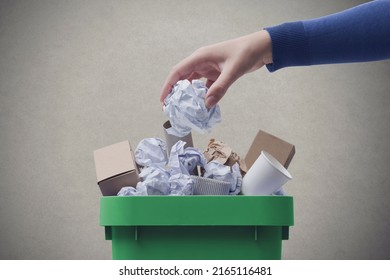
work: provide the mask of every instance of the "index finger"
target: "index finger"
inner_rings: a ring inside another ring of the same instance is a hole
[[[163,102],[166,97],[170,92],[172,88],[178,81],[188,77],[188,76],[194,72],[195,72],[195,59],[191,56],[189,56],[173,67],[164,84],[162,90],[160,98],[160,101]]]

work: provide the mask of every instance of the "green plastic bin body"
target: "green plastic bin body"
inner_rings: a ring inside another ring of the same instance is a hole
[[[288,196],[151,196],[109,197],[101,197],[100,210],[100,224],[105,227],[106,240],[112,240],[112,259],[157,260],[196,260],[201,259],[205,260],[276,259],[281,259],[282,245],[282,240],[287,240],[289,235],[289,227],[294,224],[293,203],[293,198]]]

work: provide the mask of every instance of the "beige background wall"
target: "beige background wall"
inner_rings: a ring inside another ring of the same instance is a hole
[[[135,146],[144,137],[163,137],[161,126],[165,119],[159,101],[160,88],[171,67],[198,47],[243,35],[278,23],[321,16],[356,5],[365,1],[281,1],[202,1],[0,1],[0,259],[111,259],[110,243],[104,240],[104,230],[99,225],[99,200],[101,195],[96,185],[92,150],[127,139]],[[289,168],[294,178],[285,188],[295,199],[295,225],[291,230],[290,240],[283,243],[283,256],[287,259],[390,259],[389,184],[390,61],[361,64],[335,65],[284,69],[272,74],[263,69],[244,77],[233,85],[221,103],[223,122],[214,129],[211,135],[194,134],[195,145],[202,149],[213,136],[231,145],[239,154],[244,155],[259,128],[295,144],[297,153]]]

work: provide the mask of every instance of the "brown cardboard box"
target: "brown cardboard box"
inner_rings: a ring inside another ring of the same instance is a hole
[[[130,145],[129,141],[124,141],[94,151],[94,158],[97,178],[97,182],[104,196],[115,196],[123,186],[131,186],[136,187],[139,180],[138,170],[134,159],[134,155]]]
[[[269,153],[274,157],[287,169],[295,153],[295,146],[279,138],[261,130],[259,130],[245,158],[245,162],[248,170],[250,168],[260,155],[261,151],[264,150]]]

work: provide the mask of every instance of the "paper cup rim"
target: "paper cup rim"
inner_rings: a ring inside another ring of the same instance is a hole
[[[269,163],[270,164],[281,173],[290,180],[292,179],[292,177],[288,170],[275,158],[269,153],[265,151],[261,151],[261,153],[264,157]]]

